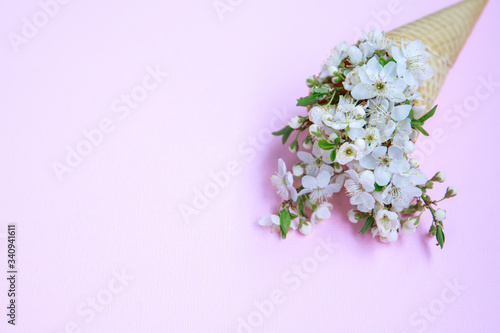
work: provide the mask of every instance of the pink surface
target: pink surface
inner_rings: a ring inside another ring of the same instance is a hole
[[[335,195],[333,218],[320,224],[308,238],[293,232],[286,241],[256,224],[261,216],[274,211],[278,201],[268,181],[280,156],[290,163],[295,157],[269,131],[283,125],[283,120],[306,110],[294,106],[297,98],[306,94],[305,78],[316,73],[332,47],[343,40],[353,42],[359,30],[379,24],[386,31],[444,7],[456,1],[409,0],[373,1],[215,1],[73,1],[50,8],[54,15],[45,22],[38,1],[0,2],[0,59],[0,153],[0,276],[6,275],[6,224],[17,223],[18,287],[16,328],[7,324],[7,279],[0,279],[0,332],[496,332],[500,331],[499,240],[496,226],[499,188],[497,124],[500,72],[497,64],[500,3],[490,2],[449,76],[438,101],[438,113],[427,125],[433,137],[418,141],[424,171],[430,175],[439,169],[448,173],[448,183],[457,186],[460,195],[443,205],[449,214],[445,224],[447,240],[443,251],[425,234],[431,221],[427,215],[416,235],[403,235],[396,244],[385,244],[357,233],[361,226],[350,224],[344,214],[350,208],[343,194]],[[59,180],[53,169],[54,162],[64,163],[70,148],[90,152]],[[15,49],[9,40],[10,33],[21,34],[25,17],[32,21],[33,14],[42,26]],[[194,202],[201,208],[186,220],[179,209]],[[141,102],[128,106],[120,100],[132,92]],[[229,168],[230,172],[214,187],[213,175]],[[84,130],[93,133],[96,145],[85,146]],[[195,194],[206,187],[213,197],[203,201]]]

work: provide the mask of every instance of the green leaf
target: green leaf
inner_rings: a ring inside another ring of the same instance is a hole
[[[433,225],[430,227],[429,234],[433,235],[436,235],[436,229],[435,225]]]
[[[299,218],[299,229],[302,228],[303,225],[307,223],[308,222],[303,219],[304,218]]]
[[[339,138],[338,136],[334,141],[335,144],[338,144],[341,140],[340,136]]]
[[[363,227],[360,231],[359,233],[363,234],[364,235],[368,229],[372,227],[375,220],[373,216],[369,216],[366,220]]]
[[[293,132],[291,132],[284,134],[282,137],[282,143],[285,144],[288,138],[291,134]]]
[[[315,96],[311,95],[304,97],[297,100],[297,106],[308,106],[317,103],[319,100],[319,98]]]
[[[414,112],[413,107],[410,111],[408,118],[410,118],[412,121],[414,117]]]
[[[413,123],[413,120],[412,123],[412,124],[414,128],[420,131],[423,135],[428,136],[429,136],[429,133],[423,129],[423,128],[420,124],[416,123]]]
[[[337,153],[337,150],[335,149],[333,149],[330,154],[330,157],[331,161],[335,161]]]
[[[322,95],[329,93],[329,89],[327,88],[318,88],[316,87],[313,89],[314,93]]]
[[[278,131],[274,132],[271,133],[276,136],[281,136],[282,134],[282,143],[285,144],[288,138],[294,130],[289,126],[287,126],[282,129]]]
[[[298,201],[297,199],[299,211],[302,216],[307,217],[307,216],[304,211],[304,207],[303,196],[298,197]]]
[[[318,146],[322,149],[327,150],[331,150],[335,148],[336,146],[336,145],[324,139],[323,139],[318,142]]]
[[[422,122],[422,125],[423,123],[434,115],[437,107],[437,105],[436,105],[428,112],[418,119]]]
[[[385,186],[381,186],[376,183],[374,184],[375,188],[375,191],[380,192],[384,190],[385,188]]]
[[[278,131],[274,132],[271,133],[276,136],[280,136],[286,133],[292,132],[294,130],[289,126],[285,126],[284,128]]]
[[[291,222],[291,216],[289,211],[287,207],[281,211],[280,218],[280,226],[282,234],[282,238],[285,239],[287,234],[288,233]]]
[[[297,107],[298,106],[308,106],[317,103],[320,99],[320,98],[329,93],[329,89],[327,88],[318,88],[316,87],[312,90],[315,91],[311,95],[298,99]]]
[[[445,236],[442,228],[441,227],[437,227],[436,234],[436,238],[441,248],[442,249],[444,245],[445,240]]]

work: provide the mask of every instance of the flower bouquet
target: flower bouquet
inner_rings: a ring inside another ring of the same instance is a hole
[[[419,168],[419,161],[411,157],[419,134],[429,135],[424,128],[427,121],[435,114],[437,106],[431,108],[447,75],[487,1],[483,0],[467,0],[385,34],[377,30],[366,33],[354,46],[342,43],[335,47],[317,75],[308,78],[309,95],[299,99],[297,105],[307,107],[307,115],[293,117],[287,126],[273,134],[281,137],[284,145],[291,136],[290,152],[297,152],[298,161],[289,172],[282,158],[278,162],[278,171],[271,179],[277,193],[283,200],[276,214],[265,215],[259,222],[261,226],[275,227],[285,239],[290,228],[308,235],[317,222],[331,217],[332,204],[327,200],[344,188],[354,208],[347,213],[349,221],[363,224],[359,233],[364,234],[369,231],[383,242],[395,242],[400,232],[413,233],[419,225],[423,212],[429,210],[433,220],[429,233],[436,237],[437,243],[442,249],[445,241],[443,222],[447,213],[436,206],[440,201],[456,196],[455,187],[448,187],[442,199],[432,199],[427,191],[437,182],[443,182],[446,177],[441,171],[429,179]],[[299,140],[304,149],[299,151]]]

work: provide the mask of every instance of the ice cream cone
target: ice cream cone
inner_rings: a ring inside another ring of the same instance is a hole
[[[403,38],[405,42],[407,41],[420,40],[425,44],[430,55],[429,65],[434,69],[434,77],[424,81],[425,85],[419,88],[424,100],[422,104],[427,105],[427,109],[432,108],[435,100],[445,80],[449,70],[452,67],[488,0],[465,0],[442,10],[400,27],[387,33],[387,37],[396,41],[398,46]]]

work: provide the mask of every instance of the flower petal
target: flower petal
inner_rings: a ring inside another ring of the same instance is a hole
[[[376,183],[381,186],[386,186],[390,181],[392,177],[392,174],[386,166],[379,166],[374,171]]]
[[[267,214],[258,221],[258,224],[262,226],[269,226],[273,225],[272,218],[272,214]]]
[[[302,186],[306,189],[314,190],[315,189],[318,187],[318,183],[315,177],[314,177],[307,175],[302,178]]]
[[[318,187],[322,188],[326,187],[329,183],[331,178],[331,176],[328,172],[324,171],[321,171],[316,178]]]
[[[412,106],[405,104],[404,105],[400,105],[393,108],[391,116],[393,120],[400,121],[408,117],[409,114]]]
[[[284,177],[284,176],[286,172],[286,165],[284,161],[280,158],[278,161],[278,174],[280,178]]]
[[[352,97],[358,100],[368,99],[372,98],[376,96],[376,92],[374,87],[365,83],[360,83],[355,86],[351,92]]]

